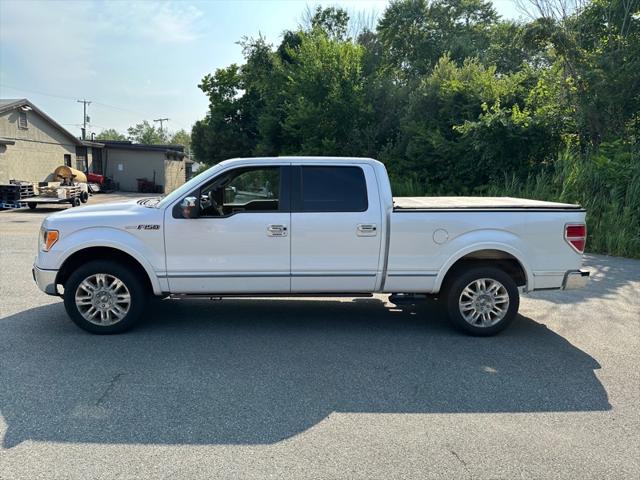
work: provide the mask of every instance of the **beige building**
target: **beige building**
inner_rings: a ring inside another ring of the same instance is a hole
[[[181,145],[154,145],[136,144],[126,141],[103,141],[104,148],[102,156],[105,174],[113,180],[118,186],[119,190],[128,191],[137,191],[139,180],[149,182],[156,186],[154,191],[168,193],[176,189],[190,177],[192,162],[183,150]]]
[[[152,183],[155,191],[167,193],[181,185],[191,174],[192,163],[181,145],[145,145],[128,142],[104,141],[100,142],[86,141],[77,138],[26,99],[10,100],[0,100],[0,184],[15,180],[37,182],[46,180],[56,167],[64,164],[85,172],[101,174],[110,177],[123,191],[138,191],[139,178]]]
[[[93,143],[81,141],[26,99],[0,100],[0,183],[7,183],[11,180],[43,181],[59,166],[64,164],[85,170],[92,159]]]

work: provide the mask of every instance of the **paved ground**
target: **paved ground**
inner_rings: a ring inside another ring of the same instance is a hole
[[[30,270],[43,211],[0,212],[0,479],[200,478],[364,478],[368,479],[425,478],[640,478],[640,261],[589,255],[585,261],[596,273],[591,286],[585,291],[540,294],[522,300],[521,316],[507,332],[492,339],[469,338],[453,332],[433,304],[397,309],[382,297],[367,299],[200,301],[162,301],[149,308],[144,325],[126,336],[94,337],[79,330],[67,319],[60,300],[41,294],[32,282]],[[91,203],[112,197],[93,197]]]

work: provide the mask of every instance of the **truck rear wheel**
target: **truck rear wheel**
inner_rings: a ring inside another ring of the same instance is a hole
[[[503,330],[513,321],[517,314],[519,306],[519,293],[515,282],[512,277],[499,268],[479,266],[458,271],[444,288],[444,297],[449,318],[456,327],[472,335],[481,336],[488,336],[493,335]]]
[[[66,311],[74,323],[81,328],[94,334],[109,334],[120,333],[130,329],[137,323],[140,318],[149,295],[144,284],[135,272],[123,264],[103,261],[92,261],[82,266],[72,273],[64,285],[64,303]]]

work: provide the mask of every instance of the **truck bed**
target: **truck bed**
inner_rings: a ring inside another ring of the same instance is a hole
[[[580,211],[584,209],[579,205],[526,199],[507,197],[441,197],[393,197],[393,207],[395,212],[410,211],[442,211],[471,210],[475,211],[490,210],[508,211],[515,210],[539,211],[560,210],[565,210]]]

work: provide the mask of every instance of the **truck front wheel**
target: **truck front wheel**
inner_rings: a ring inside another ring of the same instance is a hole
[[[65,283],[64,287],[64,303],[66,311],[74,323],[81,328],[94,334],[111,334],[123,332],[133,327],[140,318],[149,295],[145,286],[137,274],[125,265],[119,263],[102,261],[92,261],[82,266],[73,272]]]
[[[503,330],[513,321],[517,314],[519,306],[519,293],[515,282],[512,277],[499,268],[478,266],[457,272],[444,288],[444,297],[448,314],[451,321],[456,327],[470,334],[478,336],[488,336],[493,335]]]

